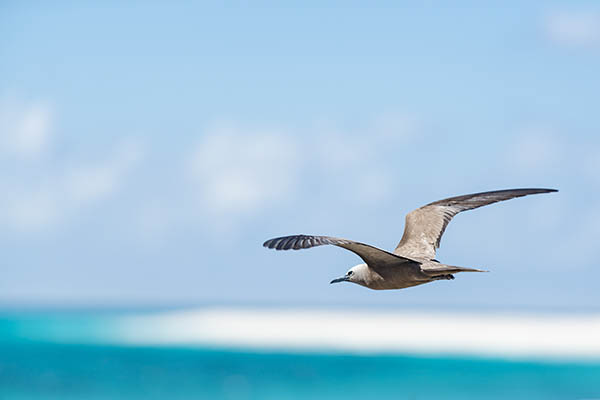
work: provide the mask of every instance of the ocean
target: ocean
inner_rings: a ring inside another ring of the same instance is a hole
[[[600,362],[589,360],[532,359],[428,354],[422,355],[396,353],[391,354],[289,349],[231,348],[208,345],[131,343],[119,341],[117,327],[128,314],[91,312],[0,313],[0,400],[86,399],[419,399],[600,399]]]

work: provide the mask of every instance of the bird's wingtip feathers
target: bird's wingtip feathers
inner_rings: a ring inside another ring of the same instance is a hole
[[[273,238],[268,240],[263,243],[263,247],[276,250],[298,250],[311,247],[316,246],[323,244],[328,244],[325,237],[320,237],[301,234],[293,235]]]

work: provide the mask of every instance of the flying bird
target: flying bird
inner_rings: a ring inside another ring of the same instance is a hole
[[[263,247],[279,250],[299,250],[324,245],[334,245],[351,251],[358,255],[364,262],[353,267],[342,277],[333,280],[329,283],[349,282],[377,290],[400,289],[423,284],[438,280],[454,280],[453,274],[460,272],[487,272],[482,270],[444,264],[435,259],[441,238],[448,224],[456,214],[501,201],[534,194],[558,192],[554,189],[534,189],[513,189],[484,192],[453,197],[433,202],[414,210],[406,215],[404,233],[399,243],[392,253],[370,245],[346,239],[324,236],[306,235],[302,234],[275,238],[265,241]]]

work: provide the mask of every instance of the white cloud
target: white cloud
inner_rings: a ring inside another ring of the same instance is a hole
[[[68,154],[61,157],[62,168],[50,157],[43,156],[51,152],[50,133],[53,129],[52,124],[53,117],[49,107],[38,103],[25,103],[7,100],[0,102],[0,113],[2,153],[9,156],[5,161],[8,167],[0,171],[0,191],[4,194],[0,198],[0,223],[15,230],[26,232],[35,231],[54,226],[85,208],[113,194],[119,189],[127,175],[141,157],[141,148],[133,143],[122,143],[116,146],[113,153],[94,163],[70,162]],[[33,168],[29,162],[33,159],[38,161]]]
[[[297,184],[299,173],[299,163],[301,155],[297,143],[290,137],[280,132],[269,130],[244,130],[234,126],[220,125],[207,130],[191,158],[190,165],[192,176],[199,184],[202,201],[212,212],[248,214],[283,199],[291,193]]]
[[[133,217],[141,238],[160,238],[169,231],[199,218],[211,223],[213,217],[219,217],[219,227],[211,227],[210,232],[229,232],[248,219],[278,206],[293,209],[300,199],[305,199],[307,190],[316,190],[316,198],[344,198],[350,207],[375,202],[390,195],[389,174],[381,155],[394,151],[395,146],[414,136],[415,128],[414,120],[402,114],[386,113],[358,128],[318,127],[312,129],[251,127],[225,123],[209,126],[202,134],[196,147],[182,155],[188,179],[195,183],[189,188],[166,170],[163,176],[174,181],[150,187]],[[28,232],[56,227],[82,214],[92,206],[110,198],[121,190],[128,177],[141,158],[141,147],[133,143],[122,143],[100,157],[95,149],[92,157],[62,152],[59,162],[54,156],[52,142],[54,117],[49,106],[36,102],[5,101],[1,106],[3,154],[11,156],[3,160],[11,164],[12,171],[0,180],[0,190],[7,194],[0,201],[0,222],[13,229]],[[162,193],[159,188],[170,186],[174,193]]]
[[[307,197],[303,190],[315,190],[314,182],[318,182],[317,192],[311,194],[318,201],[319,196],[345,197],[349,205],[356,204],[361,205],[378,201],[391,194],[389,174],[381,155],[393,150],[398,141],[410,138],[415,130],[414,120],[398,114],[387,114],[374,120],[360,132],[343,130],[330,125],[294,132],[290,129],[249,128],[233,124],[220,124],[205,130],[197,147],[188,158],[187,169],[198,188],[204,216],[218,215],[220,224],[239,222],[244,217],[256,215],[278,204],[286,203],[285,207],[293,207],[295,199]],[[230,216],[226,221],[223,215]]]
[[[67,169],[59,170],[48,168],[38,176],[34,177],[23,175],[18,183],[12,181],[2,188],[7,195],[0,200],[0,219],[16,230],[28,232],[35,231],[54,226],[80,211],[84,208],[94,204],[108,197],[116,192],[122,184],[130,170],[139,158],[139,150],[132,148],[124,152],[120,148],[109,158],[95,164],[83,165],[75,165]]]
[[[544,25],[546,35],[553,41],[559,44],[568,46],[589,47],[600,45],[600,13],[594,12],[568,12],[564,11],[550,14],[546,16]]]
[[[3,153],[19,157],[17,158],[32,159],[41,156],[47,149],[52,130],[53,114],[51,109],[47,104],[39,102],[30,104],[13,99],[4,99],[0,101],[0,145]]]

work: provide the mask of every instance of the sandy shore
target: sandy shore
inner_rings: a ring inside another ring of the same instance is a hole
[[[197,345],[239,348],[332,351],[367,353],[460,354],[512,357],[528,356],[545,357],[600,358],[600,315],[515,315],[480,313],[387,312],[303,310],[243,310],[227,308],[213,308],[194,311],[172,312],[126,318],[119,323],[119,340],[130,344]]]

